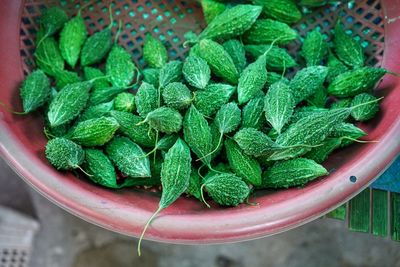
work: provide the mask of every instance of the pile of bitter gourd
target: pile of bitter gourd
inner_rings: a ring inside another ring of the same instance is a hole
[[[57,7],[46,10],[40,20],[41,27],[36,37],[36,70],[27,76],[20,89],[24,113],[38,110],[45,118],[45,133],[49,140],[44,151],[50,163],[60,171],[79,169],[92,181],[102,186],[116,189],[134,186],[162,186],[162,194],[157,213],[186,193],[206,203],[207,196],[220,205],[235,206],[246,201],[252,189],[299,187],[318,177],[329,174],[322,164],[334,150],[351,144],[367,134],[353,123],[372,119],[379,109],[379,99],[372,95],[373,86],[389,71],[364,65],[365,57],[362,46],[346,33],[339,19],[334,28],[331,44],[318,29],[308,32],[295,59],[284,47],[300,37],[290,25],[302,19],[299,7],[290,0],[255,0],[253,4],[230,5],[212,0],[203,0],[202,5],[208,26],[198,35],[188,34],[185,46],[190,47],[189,55],[181,60],[169,60],[167,50],[160,41],[148,34],[143,49],[143,57],[148,67],[140,71],[135,65],[129,52],[118,44],[118,36],[112,37],[111,25],[89,36],[80,11],[74,18],[68,18],[64,11]],[[295,67],[297,71],[292,79],[285,78],[285,73]],[[325,1],[300,1],[306,5],[325,4]],[[131,91],[134,85],[138,86],[137,91]]]

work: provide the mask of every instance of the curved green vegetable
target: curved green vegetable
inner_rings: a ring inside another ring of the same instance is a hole
[[[125,137],[115,137],[107,144],[106,149],[107,154],[110,159],[114,164],[123,174],[132,178],[141,177],[151,177],[150,164],[148,157],[145,157],[145,154],[141,148],[136,144],[127,138]]]
[[[42,106],[47,102],[50,97],[51,92],[50,81],[44,73],[43,71],[39,70],[35,70],[27,76],[22,85],[20,89],[20,95],[22,100],[23,108],[24,112],[27,113],[31,112],[37,109]]]
[[[78,168],[84,160],[85,155],[84,151],[80,146],[73,142],[67,139],[63,138],[54,138],[47,143],[45,151],[46,157],[53,166],[58,170],[70,170]]]
[[[110,52],[106,61],[106,74],[108,77],[110,83],[115,87],[128,87],[133,81],[135,73],[137,70],[137,68],[133,62],[130,53],[120,46],[114,45]]]
[[[81,145],[89,147],[96,146],[101,146],[105,144],[112,139],[119,126],[118,122],[114,118],[104,117],[97,118],[88,120],[78,123],[71,131],[68,137],[75,142]]]
[[[207,62],[211,69],[214,74],[219,77],[232,84],[237,84],[239,76],[238,72],[232,58],[226,51],[223,46],[211,40],[207,39],[200,41],[198,49],[199,49],[199,56],[203,58]]]
[[[114,100],[114,109],[118,111],[132,112],[134,111],[136,106],[135,101],[135,97],[133,94],[126,92],[124,92],[117,95]]]
[[[101,150],[95,149],[86,149],[85,152],[85,158],[83,168],[90,175],[89,177],[93,182],[102,186],[114,189],[121,188],[117,183],[117,176],[113,165],[110,160]]]
[[[229,39],[233,37],[238,36],[242,34],[251,27],[261,13],[262,9],[260,6],[248,5],[238,5],[227,9],[219,15],[215,17],[207,27],[203,31],[199,36],[199,40],[208,39]]]
[[[212,144],[212,137],[211,130],[209,126],[207,121],[201,113],[192,105],[187,111],[183,121],[183,131],[184,139],[193,152],[199,158],[201,158],[202,162],[207,165],[210,165],[211,159],[210,153],[213,149]]]
[[[86,40],[88,32],[84,21],[79,12],[76,16],[67,22],[65,24],[60,34],[60,38],[59,42],[61,54],[69,66],[74,68],[79,59],[80,53],[81,53],[81,49]]]
[[[80,61],[82,66],[87,66],[92,65],[98,63],[105,58],[108,53],[113,45],[111,28],[107,27],[106,29],[100,31],[93,34],[93,35],[86,39],[81,51],[81,59]]]
[[[83,109],[84,109],[89,98],[89,91],[91,88],[91,84],[88,82],[81,82],[79,83],[69,84],[62,89],[51,102],[49,106],[49,110],[47,115],[50,125],[53,127],[61,125],[70,121],[77,117]]]
[[[238,145],[232,140],[225,140],[225,147],[228,161],[230,166],[236,175],[240,177],[245,181],[253,185],[257,186],[261,185],[262,180],[261,175],[262,171],[259,163],[253,158],[244,153]]]
[[[161,68],[167,63],[168,59],[168,54],[167,50],[161,41],[160,41],[149,34],[148,35],[147,33],[145,42],[143,48],[143,57],[144,61],[148,64],[150,68]]]
[[[182,127],[182,118],[181,114],[177,111],[171,108],[165,107],[160,107],[148,113],[145,119],[142,123],[147,122],[151,128],[164,133],[170,134],[179,132]]]
[[[248,196],[249,196],[250,192],[249,188],[243,180],[230,172],[225,174],[217,174],[211,175],[203,182],[202,188],[204,187],[213,200],[220,205],[225,206],[237,206],[245,201]]]
[[[190,85],[199,89],[205,89],[211,77],[211,71],[206,61],[199,57],[195,56],[190,56],[185,60],[182,71],[184,76],[186,80]]]
[[[294,98],[292,94],[291,90],[289,86],[283,82],[278,82],[270,86],[265,97],[264,103],[264,107],[265,115],[267,120],[276,131],[280,134],[283,127],[289,122],[294,110],[295,104]]]
[[[309,159],[302,158],[298,158],[292,160],[279,162],[274,165],[267,170],[263,175],[262,183],[261,188],[286,188],[296,186],[301,186],[319,177],[327,175],[328,171],[322,166],[318,164],[314,161]]]
[[[244,42],[247,44],[268,44],[273,42],[278,45],[286,45],[298,38],[298,33],[288,25],[285,23],[270,19],[260,19],[255,22],[251,29],[248,30],[244,35]]]
[[[138,245],[138,253],[140,257],[140,251],[141,241],[147,229],[147,228],[160,211],[168,207],[180,197],[188,188],[191,174],[191,156],[189,147],[180,139],[178,139],[171,149],[166,153],[164,163],[162,164],[161,175],[161,181],[163,189],[158,209],[155,212],[150,218],[146,224],[140,237]]]
[[[162,94],[165,105],[172,108],[179,110],[185,109],[190,106],[193,100],[193,97],[190,91],[185,84],[178,82],[174,82],[169,84],[162,90]]]

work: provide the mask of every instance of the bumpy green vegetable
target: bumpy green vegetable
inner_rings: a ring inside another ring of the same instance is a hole
[[[113,109],[113,105],[114,105],[113,101],[109,101],[111,102],[102,103],[97,105],[91,106],[84,110],[82,113],[79,117],[79,122],[91,119],[93,119],[108,115],[109,112]]]
[[[133,94],[125,92],[124,92],[117,95],[114,100],[114,109],[118,111],[133,112],[135,109],[135,97]]]
[[[264,106],[265,115],[267,120],[280,135],[282,129],[289,121],[293,113],[295,105],[295,101],[292,94],[291,90],[289,86],[283,82],[277,82],[270,87],[265,97]]]
[[[262,9],[260,6],[248,5],[238,5],[227,9],[219,15],[215,17],[207,27],[203,31],[198,37],[200,40],[207,39],[228,39],[242,34],[251,27],[261,13]]]
[[[71,131],[70,135],[70,139],[77,143],[81,145],[90,147],[93,146],[101,146],[111,140],[114,135],[114,133],[118,130],[119,126],[118,122],[114,118],[104,117],[92,119],[78,123]]]
[[[61,138],[54,138],[47,143],[45,153],[47,158],[52,165],[58,170],[69,170],[78,168],[83,162],[85,153],[81,147],[73,142],[67,139]]]
[[[186,80],[190,85],[199,89],[205,89],[210,79],[211,71],[206,61],[199,57],[195,56],[189,56],[184,63],[182,71],[184,76]]]
[[[286,188],[294,186],[301,186],[313,180],[318,177],[323,176],[328,174],[328,171],[322,166],[318,164],[312,160],[303,158],[298,158],[292,160],[280,162],[269,168],[263,175],[262,188]]]
[[[81,81],[81,79],[77,73],[75,72],[64,70],[62,71],[57,71],[54,73],[54,77],[56,80],[56,87],[60,89],[64,87],[69,84],[76,83]]]
[[[178,132],[182,127],[182,118],[181,114],[177,111],[171,108],[165,107],[160,107],[148,113],[145,120],[142,122],[147,122],[151,128],[161,132],[169,134]]]
[[[253,63],[249,64],[244,70],[240,77],[237,89],[238,95],[238,100],[239,104],[243,104],[247,102],[261,92],[267,80],[266,61],[267,55],[263,54]]]
[[[267,16],[286,23],[290,24],[298,22],[302,17],[300,10],[296,7],[295,1],[289,0],[252,0],[255,4],[263,6],[263,11]]]
[[[147,68],[143,70],[142,69],[143,81],[152,85],[156,87],[158,87],[159,83],[159,75],[160,71],[159,69],[151,68]]]
[[[162,42],[157,39],[155,39],[152,35],[148,34],[147,33],[145,42],[143,48],[143,58],[148,65],[152,68],[161,68],[167,63],[168,59],[168,54],[166,49]]]
[[[119,131],[124,135],[130,138],[134,142],[144,147],[149,147],[149,148],[153,147],[156,141],[156,135],[154,131],[149,131],[149,126],[145,124],[136,125],[142,121],[142,118],[131,113],[120,111],[111,111],[110,114],[117,121],[120,126]]]
[[[266,65],[268,70],[273,70],[280,71],[291,68],[297,66],[296,62],[289,54],[286,49],[274,46],[268,45],[245,45],[245,49],[251,56],[256,58],[263,54],[270,49],[270,50],[266,56]]]
[[[110,159],[114,164],[123,174],[132,178],[137,177],[151,177],[150,165],[148,157],[145,157],[145,154],[141,148],[136,144],[127,138],[125,137],[116,137],[108,143],[106,147],[106,152]]]
[[[236,103],[232,102],[227,104],[223,105],[217,113],[214,121],[221,133],[224,134],[229,133],[233,131],[238,127],[241,122],[241,111],[237,105]]]
[[[107,78],[103,72],[99,69],[91,67],[84,67],[83,70],[84,70],[84,74],[85,80],[87,80],[88,81],[93,79],[93,89],[97,90],[98,89],[107,88],[111,87],[110,83],[108,82]],[[100,78],[103,77],[105,78]]]
[[[250,100],[244,107],[242,111],[242,121],[241,128],[250,128],[261,129],[265,122],[265,118],[263,110],[264,110],[264,94],[261,94],[261,95]]]
[[[225,146],[226,152],[230,167],[231,167],[235,174],[242,178],[245,181],[251,184],[256,186],[260,185],[262,180],[261,175],[262,171],[260,165],[256,160],[245,154],[235,142],[231,140],[225,140]]]
[[[214,0],[201,0],[201,4],[205,20],[207,24],[210,24],[212,20],[223,12],[224,12],[226,8],[225,4],[219,2]]]
[[[44,116],[44,133],[46,137],[48,140],[52,139],[56,137],[63,137],[67,134],[71,127],[71,123],[66,123],[55,127],[51,127],[50,123],[47,116]],[[49,97],[48,103],[52,103],[51,102],[55,97],[58,93],[54,88],[51,88],[50,99]],[[49,105],[47,105],[44,110],[45,114],[48,112]]]
[[[209,166],[212,157],[208,155],[212,150],[212,136],[210,128],[207,121],[199,111],[192,105],[188,110],[184,118],[183,125],[183,129],[184,139],[189,146],[193,152],[198,158],[202,158],[202,162]]]
[[[322,146],[314,148],[310,151],[304,155],[304,157],[315,161],[315,162],[320,164],[324,162],[333,151],[339,147],[340,147],[341,143],[341,139],[339,138],[327,138],[327,139],[323,141]]]
[[[288,159],[303,155],[305,153],[311,150],[310,146],[320,145],[325,138],[326,138],[336,125],[344,121],[350,115],[351,109],[335,109],[309,116],[302,119],[293,124],[291,124],[289,128],[277,138],[276,143],[282,147],[293,147],[275,152],[270,158],[270,160],[277,160]],[[308,145],[305,148],[304,145]]]
[[[126,87],[130,85],[133,81],[134,75],[137,69],[135,65],[132,60],[130,53],[120,46],[114,45],[109,54],[106,63],[106,74],[111,84],[115,87]]]
[[[325,58],[328,53],[328,46],[327,42],[324,38],[323,36],[318,29],[316,29],[308,33],[303,43],[301,53],[305,60],[306,60],[307,66],[313,66],[320,65],[321,63]]]
[[[135,99],[137,111],[141,117],[146,117],[148,113],[152,111],[158,107],[158,92],[156,88],[152,85],[145,82],[143,82],[139,88],[136,95]]]
[[[365,105],[360,106],[355,108],[351,110],[351,115],[355,120],[360,121],[366,121],[372,119],[376,114],[379,110],[379,103],[375,102],[372,102],[372,103]],[[377,99],[377,98],[371,95],[366,93],[362,93],[354,97],[354,98],[351,104],[352,107],[357,106],[364,103],[370,102]]]
[[[350,67],[357,68],[363,66],[365,61],[364,52],[362,46],[355,40],[345,32],[340,21],[338,21],[334,30],[335,35],[334,40],[334,46],[336,54],[340,60]]]
[[[194,105],[203,115],[207,116],[211,116],[215,114],[219,110],[222,105],[226,104],[234,93],[236,88],[230,85],[226,84],[209,84],[205,90],[197,91],[195,94]]]
[[[87,66],[92,65],[100,62],[107,54],[110,50],[113,44],[111,28],[107,26],[107,28],[93,34],[93,35],[86,39],[81,51],[81,66]]]
[[[241,111],[236,103],[232,102],[222,106],[216,115],[213,123],[218,131],[219,137],[214,136],[218,134],[212,132],[213,136],[213,149],[209,154],[213,154],[219,150],[222,143],[223,137],[224,135],[233,131],[240,125],[241,121]],[[218,138],[218,142],[215,144],[217,138]]]
[[[234,140],[245,153],[249,155],[257,157],[262,156],[268,156],[272,154],[277,148],[276,144],[264,133],[253,128],[243,128],[237,132],[234,136]]]
[[[81,83],[76,83],[65,86],[56,96],[51,102],[49,106],[49,110],[47,115],[49,122],[52,127],[58,126],[68,122],[76,118],[85,107],[89,97],[89,91],[91,87],[91,84],[87,82],[79,82]]]
[[[215,75],[223,79],[232,84],[237,84],[239,76],[238,72],[233,61],[231,57],[225,50],[223,46],[213,41],[205,39],[205,40],[200,41],[199,46],[199,51],[200,55],[208,64]]]
[[[34,55],[36,60],[37,67],[50,76],[54,76],[58,71],[62,71],[64,68],[64,61],[59,50],[58,44],[56,40],[52,37],[46,37],[39,42],[38,46],[37,44],[36,50]]]
[[[171,61],[166,64],[161,68],[159,76],[159,86],[162,88],[173,82],[180,82],[182,78],[182,70],[183,64],[182,62],[177,60],[178,61]]]
[[[117,95],[128,90],[128,88],[114,87],[109,87],[107,88],[98,88],[94,90],[90,93],[89,105],[96,105],[113,100]]]
[[[140,257],[140,247],[141,241],[146,231],[148,226],[159,212],[169,206],[174,202],[186,191],[188,187],[191,174],[191,160],[190,150],[186,144],[180,139],[178,139],[174,146],[169,150],[165,156],[164,164],[162,164],[161,177],[161,181],[163,189],[162,194],[157,211],[151,216],[146,225],[142,233],[138,246],[138,252]]]
[[[115,189],[121,187],[117,183],[117,178],[114,166],[109,159],[101,150],[95,149],[86,149],[85,152],[85,159],[83,167],[86,172],[92,176],[88,176],[94,183],[110,188]]]
[[[60,34],[60,39],[59,41],[61,54],[67,63],[69,65],[70,65],[73,69],[78,61],[80,55],[81,49],[87,37],[88,32],[84,21],[79,12],[79,13],[65,24]]]
[[[50,97],[51,89],[49,80],[46,76],[42,70],[36,70],[29,74],[26,78],[22,84],[20,91],[20,95],[22,100],[23,108],[24,112],[27,113],[31,112],[44,105]]]
[[[237,70],[240,75],[247,65],[247,61],[245,52],[246,52],[243,45],[239,40],[235,39],[231,39],[223,43],[223,46],[226,51],[231,57]]]
[[[202,188],[205,187],[208,193],[215,202],[223,206],[236,206],[244,202],[248,196],[250,192],[249,188],[240,178],[235,175],[230,173],[224,174],[215,174],[208,177],[203,183]]]
[[[341,123],[337,125],[336,125],[329,135],[330,137],[337,138],[341,139],[341,147],[344,147],[349,145],[353,143],[354,141],[352,140],[355,140],[367,135],[363,130],[350,123]]]
[[[40,22],[43,28],[44,28],[45,34],[46,36],[50,36],[59,31],[64,25],[68,20],[68,16],[63,9],[62,9],[58,7],[53,7],[44,11],[44,12],[40,18]]]
[[[339,75],[347,71],[348,71],[348,67],[341,61],[331,52],[329,52],[329,54],[327,64],[328,69],[327,82],[330,83]]]
[[[165,156],[164,162],[162,166],[161,176],[161,180],[163,188],[162,196],[160,202],[160,209],[166,208],[176,200],[181,194],[185,192],[188,187],[190,178],[191,170],[191,160],[190,150],[183,140],[178,139],[174,145],[169,150]]]
[[[296,104],[306,99],[315,94],[318,89],[322,86],[326,78],[328,71],[327,67],[321,66],[312,66],[303,69],[297,72],[295,77],[290,81],[290,85],[294,99],[295,99]]]
[[[278,45],[286,45],[297,38],[298,36],[297,32],[288,25],[284,23],[270,19],[262,19],[256,21],[250,30],[247,31],[244,36],[244,42],[248,44],[266,44],[274,42]]]
[[[376,84],[388,71],[382,68],[364,67],[351,70],[337,76],[328,87],[328,93],[335,96],[342,97],[350,97],[364,92],[368,90],[373,88]]]
[[[182,83],[178,82],[174,82],[169,84],[163,89],[162,93],[163,99],[165,104],[170,107],[179,110],[186,109],[191,103],[193,99],[193,97],[190,91],[187,87],[187,86]]]

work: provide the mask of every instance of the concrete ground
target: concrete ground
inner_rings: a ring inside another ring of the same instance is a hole
[[[148,241],[143,242],[142,257],[138,258],[136,252],[137,240],[116,234],[87,223],[69,214],[30,189],[0,160],[0,205],[5,205],[37,217],[41,225],[41,229],[37,235],[30,267],[106,267],[113,266],[117,267],[134,266],[148,267],[152,266],[163,267],[198,267],[202,266],[215,267],[310,267],[318,266],[365,267],[393,267],[400,266],[400,243],[363,234],[349,232],[343,222],[330,219],[320,219],[294,230],[274,236],[253,241],[234,244],[206,246],[189,246],[162,244]],[[33,198],[33,202],[29,201],[29,197]]]

